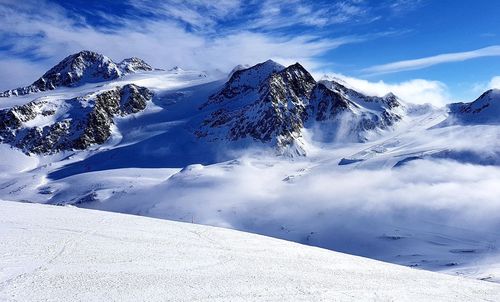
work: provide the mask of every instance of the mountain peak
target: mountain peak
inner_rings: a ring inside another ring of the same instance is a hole
[[[492,88],[494,89],[490,89],[484,92],[478,99],[482,99],[486,97],[493,97],[497,98],[500,97],[500,89]],[[499,99],[500,101],[500,98]]]
[[[465,103],[454,103],[448,105],[450,117],[441,124],[445,126],[452,124],[465,124],[469,125],[480,124],[500,124],[500,89],[489,89],[482,94],[475,100],[473,102]]]
[[[118,65],[120,69],[123,73],[133,73],[139,71],[152,71],[153,69],[150,65],[143,60],[139,58],[135,57],[133,57],[122,60]]]
[[[184,71],[183,69],[178,66],[174,66],[174,67],[168,70],[169,71],[175,72],[179,72]]]
[[[49,70],[40,78],[28,86],[6,91],[0,94],[0,97],[8,97],[14,95],[22,95],[55,89],[58,87],[72,87],[82,85],[88,83],[93,83],[113,80],[120,77],[124,74],[131,73],[138,71],[150,71],[154,69],[141,59],[134,57],[128,58],[117,64],[107,57],[99,53],[88,50],[82,50],[82,51],[69,55]]]
[[[267,69],[271,70],[280,71],[286,68],[282,65],[276,62],[271,59],[269,59],[265,61],[257,64],[249,68],[252,68]]]

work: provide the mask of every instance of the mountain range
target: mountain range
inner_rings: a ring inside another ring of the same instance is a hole
[[[489,195],[482,193],[495,178],[500,161],[500,90],[489,90],[470,103],[455,103],[439,108],[426,104],[412,104],[393,94],[369,95],[337,78],[316,79],[298,62],[287,67],[270,60],[252,66],[239,64],[228,75],[180,68],[159,69],[138,58],[126,59],[118,63],[103,55],[90,51],[83,51],[67,57],[30,85],[5,91],[0,96],[0,200],[8,200],[74,206],[232,228],[409,266],[500,282],[500,269],[491,269],[491,260],[498,256],[496,246],[500,236],[491,231],[500,227]],[[492,217],[477,222],[478,211],[483,211]]]
[[[306,155],[307,146],[303,138],[304,132],[310,131],[314,142],[365,142],[395,129],[412,112],[420,106],[406,103],[391,93],[382,97],[365,95],[334,80],[316,81],[307,70],[298,63],[286,67],[270,60],[254,66],[235,68],[226,82],[215,89],[193,112],[193,116],[202,116],[201,122],[188,124],[195,138],[207,141],[249,146],[269,146],[275,148],[278,154],[297,155]],[[115,116],[124,116],[144,110],[151,101],[154,93],[148,88],[131,83],[125,84],[120,81],[133,73],[149,74],[153,77],[159,72],[139,58],[132,58],[116,63],[107,57],[91,51],[83,51],[69,56],[48,71],[31,85],[2,92],[0,97],[29,96],[32,101],[0,110],[0,141],[18,148],[29,154],[51,154],[66,150],[82,150],[94,145],[104,144],[110,137]],[[448,125],[459,123],[474,124],[499,123],[499,91],[490,89],[472,103],[457,103],[449,105],[449,118],[444,122]],[[68,98],[62,97],[51,97],[47,92],[54,91],[55,95],[63,88],[78,88],[93,83],[106,83]],[[184,72],[178,68],[169,72]],[[39,92],[45,92],[44,96],[38,97]]]

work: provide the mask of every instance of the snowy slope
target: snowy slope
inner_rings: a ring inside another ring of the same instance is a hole
[[[468,103],[455,103],[450,105],[450,116],[446,124],[451,124],[455,123],[462,124],[500,124],[500,89],[492,89],[483,93],[479,98],[472,102]]]
[[[73,208],[0,201],[0,300],[5,301],[135,301],[139,300],[158,301],[182,301],[205,300],[230,301],[253,301],[257,300],[276,301],[290,300],[299,301],[391,301],[495,301],[500,295],[500,285],[412,269],[246,233],[192,224],[173,222]]]

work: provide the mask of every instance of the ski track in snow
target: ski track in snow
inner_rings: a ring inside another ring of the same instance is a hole
[[[5,301],[141,301],[254,301],[258,300],[275,301],[394,301],[495,301],[500,294],[500,285],[492,283],[418,270],[252,234],[219,228],[67,207],[0,201],[0,300]]]

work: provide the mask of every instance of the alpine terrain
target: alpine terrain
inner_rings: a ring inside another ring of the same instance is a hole
[[[207,299],[243,300],[247,299],[294,300],[321,296],[325,300],[409,300],[431,297],[448,301],[494,300],[500,296],[500,286],[485,281],[500,282],[500,203],[500,90],[491,89],[469,103],[454,103],[440,109],[429,104],[412,104],[392,93],[373,96],[337,78],[316,78],[299,63],[286,66],[270,60],[251,66],[239,65],[228,75],[218,72],[185,70],[180,66],[163,71],[136,57],[117,62],[93,51],[81,51],[62,60],[30,85],[0,92],[0,200],[17,201],[0,203],[0,300],[80,299],[91,298],[88,288],[96,288],[95,300],[121,300],[120,292],[129,292],[133,298],[142,287],[152,300],[161,300],[167,291],[180,300]],[[208,226],[228,228],[278,238],[274,239]],[[149,218],[107,213],[90,209],[145,216]],[[29,284],[37,284],[30,290],[20,290]],[[453,277],[421,270],[447,273]],[[208,285],[214,292],[202,291]]]

